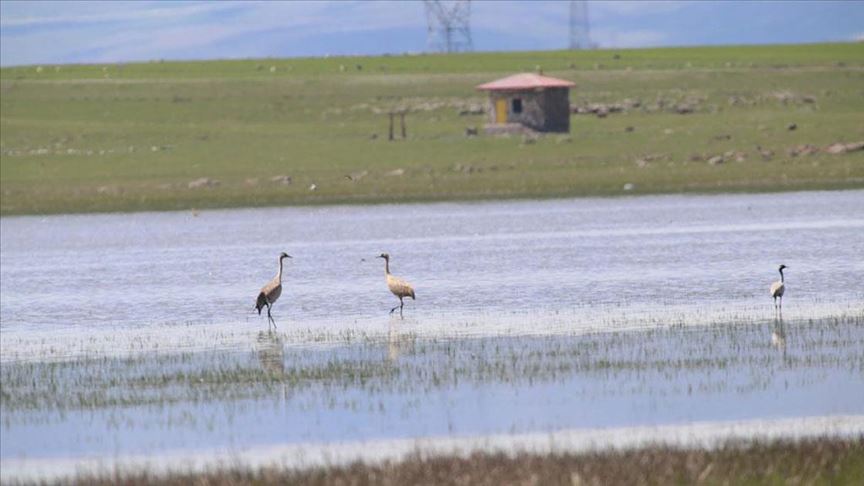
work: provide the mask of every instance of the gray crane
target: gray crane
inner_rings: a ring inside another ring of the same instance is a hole
[[[271,307],[281,295],[282,287],[283,259],[288,258],[293,258],[285,252],[281,252],[278,261],[279,267],[276,276],[263,286],[257,297],[255,308],[260,316],[262,310],[266,305],[268,320],[268,328],[271,323],[275,329],[276,324],[271,314]]]

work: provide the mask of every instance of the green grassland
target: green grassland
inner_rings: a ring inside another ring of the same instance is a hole
[[[762,191],[864,187],[864,150],[836,155],[823,152],[793,155],[789,150],[809,143],[819,150],[833,143],[864,141],[864,44],[843,44],[423,55],[12,67],[0,71],[0,214],[23,214],[309,204],[691,192]],[[487,101],[473,86],[508,74],[539,69],[546,74],[575,81],[571,104],[626,104],[626,110],[603,117],[573,114],[570,135],[465,137],[466,127],[482,127],[487,116],[475,112]],[[408,139],[387,141],[387,111],[406,110]],[[711,164],[708,159],[726,153],[723,163]],[[208,178],[202,187],[189,187],[192,180]],[[756,148],[774,151],[767,161]],[[272,179],[290,175],[291,183]]]

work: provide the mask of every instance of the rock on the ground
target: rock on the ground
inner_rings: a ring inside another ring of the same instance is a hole
[[[833,144],[832,144],[825,148],[825,152],[832,154],[842,154],[855,151],[864,150],[864,142],[860,142],[846,143],[838,142]]]
[[[803,144],[793,147],[789,148],[787,151],[788,155],[794,157],[801,155],[812,155],[818,152],[820,150],[813,145],[809,144]]]
[[[678,104],[674,107],[674,111],[679,114],[689,114],[694,112],[694,108],[690,105],[685,103],[680,103],[682,104]]]
[[[192,189],[201,188],[210,188],[219,186],[220,182],[217,180],[205,177],[204,177],[188,182],[188,188]]]
[[[277,183],[285,185],[290,185],[292,182],[292,177],[287,175],[277,175],[270,178],[271,183],[272,182]]]
[[[346,176],[346,178],[353,182],[357,182],[369,174],[367,170],[362,170],[364,171],[355,172],[350,174]]]

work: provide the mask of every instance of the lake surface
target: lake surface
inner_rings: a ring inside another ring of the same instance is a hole
[[[315,444],[321,450],[349,443],[503,436],[712,424],[768,423],[778,420],[824,420],[813,431],[864,429],[864,190],[751,195],[634,197],[630,198],[241,210],[0,218],[0,367],[2,374],[0,454],[5,478],[34,477],[35,471],[67,460],[67,472],[87,457],[109,466],[132,456],[156,463],[164,455],[199,457],[214,451],[250,451]],[[288,251],[283,294],[272,310],[279,327],[273,333],[252,308],[259,288],[276,273],[276,256]],[[398,301],[387,291],[380,252],[390,252],[392,272],[414,283],[418,301],[406,301],[404,319],[387,314]],[[789,266],[782,319],[776,315],[767,290],[781,262]]]

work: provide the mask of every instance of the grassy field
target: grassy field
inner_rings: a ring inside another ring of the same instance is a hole
[[[24,214],[307,204],[689,192],[752,191],[864,187],[864,151],[834,155],[822,150],[831,143],[864,141],[864,44],[536,52],[162,63],[17,67],[0,69],[0,214]],[[576,82],[570,102],[581,107],[594,103],[623,105],[625,110],[607,116],[573,115],[570,136],[465,137],[465,128],[483,126],[485,99],[473,86],[508,74],[537,69]],[[408,139],[387,142],[387,111],[407,110]],[[764,158],[756,146],[774,153]],[[723,163],[707,162],[720,155]]]
[[[124,474],[120,472],[104,477],[81,477],[63,484],[181,485],[186,484],[214,485],[325,484],[356,485],[450,484],[494,485],[505,484],[546,485],[631,485],[705,484],[772,485],[782,484],[843,485],[859,484],[864,471],[864,438],[850,440],[834,439],[812,439],[799,442],[780,441],[730,444],[717,450],[690,450],[657,446],[644,449],[577,454],[535,455],[524,454],[512,457],[502,454],[487,454],[477,453],[465,458],[457,457],[414,458],[403,462],[380,465],[365,465],[360,463],[348,466],[297,471],[274,469],[224,471],[201,474],[177,474],[165,478],[146,474]]]

